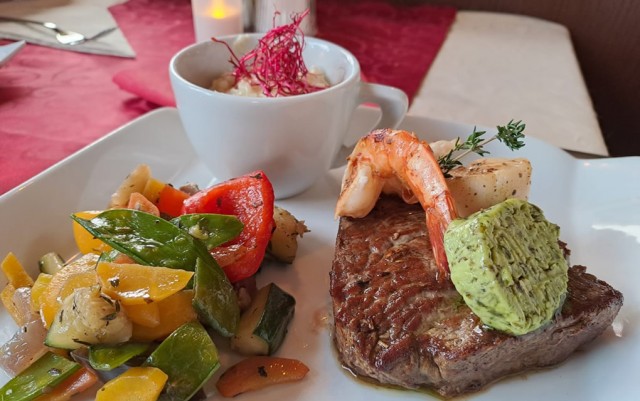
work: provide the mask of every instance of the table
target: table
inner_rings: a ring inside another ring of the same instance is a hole
[[[607,153],[566,30],[561,26],[523,17],[480,13],[458,12],[450,8],[428,6],[418,9],[399,8],[382,0],[368,0],[364,2],[324,0],[317,5],[320,36],[341,43],[359,56],[365,72],[364,79],[403,86],[413,99],[410,114],[490,126],[506,123],[509,118],[524,119],[532,134],[571,150],[602,155]],[[121,29],[138,54],[136,59],[87,55],[29,45],[0,71],[0,195],[116,128],[158,107],[156,103],[119,89],[111,82],[114,76],[126,70],[166,72],[166,66],[172,54],[193,41],[190,1],[186,0],[131,0],[110,9]],[[369,32],[380,35],[373,47],[365,34],[372,21],[388,21],[384,28]],[[504,53],[511,55],[507,64],[501,57]]]

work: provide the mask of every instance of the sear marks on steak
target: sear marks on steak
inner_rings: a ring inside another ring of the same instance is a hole
[[[409,388],[431,388],[447,398],[474,391],[506,375],[558,364],[580,346],[596,338],[611,324],[623,303],[623,295],[579,266],[569,268],[568,296],[561,311],[552,323],[532,333],[517,337],[489,329],[469,309],[450,281],[439,282],[426,230],[424,213],[419,205],[409,205],[394,197],[382,197],[372,212],[363,219],[341,218],[336,244],[336,251],[330,278],[330,293],[332,298],[335,327],[334,340],[344,366],[356,374],[371,378],[381,383]]]

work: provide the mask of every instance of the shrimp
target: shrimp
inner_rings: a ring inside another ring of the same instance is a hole
[[[382,129],[374,131],[359,140],[349,158],[335,212],[336,216],[364,217],[372,210],[381,192],[395,192],[406,201],[416,198],[425,211],[427,228],[436,264],[443,277],[449,277],[448,263],[444,247],[444,233],[450,222],[458,216],[454,201],[448,188],[443,174],[428,143],[421,141],[412,133],[401,130]]]

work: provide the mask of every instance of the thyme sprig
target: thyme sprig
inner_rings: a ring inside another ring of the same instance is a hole
[[[471,153],[475,153],[481,156],[491,153],[484,148],[484,146],[497,139],[513,151],[522,148],[525,144],[523,140],[525,136],[523,132],[526,125],[520,121],[514,122],[512,119],[506,126],[497,126],[497,133],[493,136],[487,139],[483,139],[483,135],[485,135],[487,131],[477,131],[475,126],[471,135],[462,143],[458,137],[453,149],[438,159],[438,162],[442,171],[446,177],[450,177],[449,172],[456,167],[462,165],[460,159]],[[463,150],[463,153],[457,154],[454,158],[454,154]]]

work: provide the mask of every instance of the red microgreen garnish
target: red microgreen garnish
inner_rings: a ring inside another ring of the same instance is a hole
[[[301,21],[309,14],[309,9],[301,13],[292,15],[292,23],[273,28],[260,39],[256,48],[245,54],[242,58],[238,58],[228,44],[212,37],[213,42],[223,43],[228,49],[231,54],[230,63],[235,67],[232,73],[235,79],[234,85],[242,79],[247,79],[253,85],[259,85],[264,95],[268,97],[297,95],[309,93],[324,89],[324,87],[312,85],[306,80],[308,72],[301,53],[304,47],[304,35],[300,28]]]

